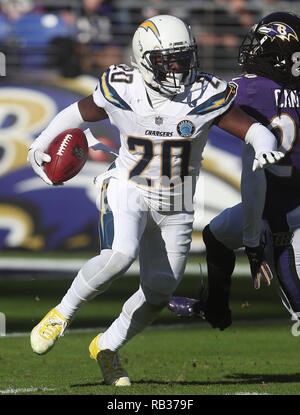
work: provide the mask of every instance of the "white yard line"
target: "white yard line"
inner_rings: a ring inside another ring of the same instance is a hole
[[[0,390],[0,394],[6,395],[7,394],[11,394],[26,393],[37,392],[41,391],[42,392],[54,391],[57,389],[52,388],[40,387],[42,388],[34,387],[31,387],[27,388],[17,388],[15,389],[11,388],[4,390]]]
[[[252,392],[237,392],[233,394],[236,395],[269,395],[268,393],[264,393]]]
[[[0,258],[0,270],[14,271],[16,272],[33,271],[78,272],[86,261],[86,259],[77,260],[71,259],[50,259],[28,258]],[[236,264],[234,273],[241,276],[250,275],[249,265],[247,263],[243,264]],[[200,267],[198,263],[187,263],[185,273],[192,275],[200,275]],[[136,260],[126,273],[130,275],[139,275],[139,264]],[[202,273],[206,276],[206,265],[201,263]]]
[[[209,323],[199,318],[199,322],[187,323],[162,324],[152,325],[144,330],[169,330],[187,328],[193,328],[210,327]],[[242,320],[235,322],[235,326],[237,327],[241,325],[255,325],[259,326],[264,325],[272,325],[285,324],[288,326],[292,321],[288,318],[284,318],[280,319],[274,319],[252,320]],[[96,332],[101,332],[105,331],[108,327],[92,327],[90,328],[67,329],[64,335],[75,334],[87,333]],[[3,338],[21,337],[29,337],[31,332],[11,332],[13,333],[8,333],[4,336],[0,336],[0,343]]]

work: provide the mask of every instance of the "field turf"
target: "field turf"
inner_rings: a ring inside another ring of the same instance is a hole
[[[101,395],[105,396],[124,395],[175,396],[186,395],[300,395],[299,338],[291,333],[293,323],[278,298],[274,284],[269,288],[264,287],[258,291],[254,291],[249,277],[235,277],[232,286],[231,306],[234,322],[230,328],[222,332],[212,328],[205,322],[196,318],[186,320],[180,319],[165,309],[158,320],[148,329],[130,341],[120,352],[121,359],[131,378],[133,385],[129,388],[116,388],[104,385],[96,362],[89,358],[88,348],[90,341],[118,315],[123,303],[138,286],[138,278],[127,276],[115,282],[108,291],[82,307],[67,333],[59,340],[54,349],[44,356],[38,356],[32,353],[29,342],[29,332],[48,310],[57,304],[72,281],[64,274],[55,279],[36,278],[33,274],[21,279],[12,279],[8,274],[8,279],[0,279],[0,310],[6,314],[7,335],[0,338],[0,395]],[[198,288],[198,277],[186,275],[176,294],[180,295],[195,296]]]

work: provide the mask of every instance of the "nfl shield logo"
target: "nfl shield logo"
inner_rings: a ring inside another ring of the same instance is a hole
[[[157,116],[156,118],[155,116],[155,121],[156,125],[161,125],[163,122],[163,118],[159,116]]]

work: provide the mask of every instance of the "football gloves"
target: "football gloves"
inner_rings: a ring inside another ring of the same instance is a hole
[[[49,185],[53,185],[52,181],[49,179],[44,170],[42,166],[45,162],[47,163],[51,161],[51,157],[40,149],[30,148],[28,154],[27,160],[31,165],[34,171],[43,181]]]
[[[264,282],[269,287],[273,278],[272,272],[269,266],[264,257],[264,249],[262,245],[257,246],[259,247],[245,247],[245,251],[247,255],[250,266],[251,273],[255,289],[260,289],[260,284],[261,278]]]
[[[275,163],[281,159],[283,156],[284,158],[284,153],[283,153],[279,151],[274,151],[266,152],[268,151],[265,151],[257,153],[256,152],[255,156],[252,169],[254,171],[265,168],[266,167],[271,164]]]

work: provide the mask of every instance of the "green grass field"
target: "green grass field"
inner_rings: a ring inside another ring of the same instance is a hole
[[[57,304],[72,281],[63,274],[56,279],[38,278],[32,275],[22,279],[13,279],[8,275],[7,279],[0,279],[0,310],[6,314],[7,336],[0,338],[0,395],[175,395],[238,395],[243,394],[300,395],[299,338],[292,335],[291,328],[293,323],[278,298],[274,284],[269,288],[264,287],[258,291],[253,290],[250,278],[234,276],[232,288],[231,305],[234,322],[230,328],[222,332],[211,328],[206,322],[196,318],[186,320],[178,318],[167,310],[163,311],[159,319],[148,329],[133,339],[120,352],[121,359],[131,378],[133,385],[129,388],[116,388],[104,385],[97,363],[89,358],[88,348],[90,341],[118,315],[124,302],[138,287],[137,277],[127,276],[115,282],[108,291],[82,307],[70,328],[51,351],[46,356],[38,356],[32,353],[29,342],[29,332],[48,310]],[[198,288],[198,277],[186,275],[176,294],[180,295],[195,296]]]

